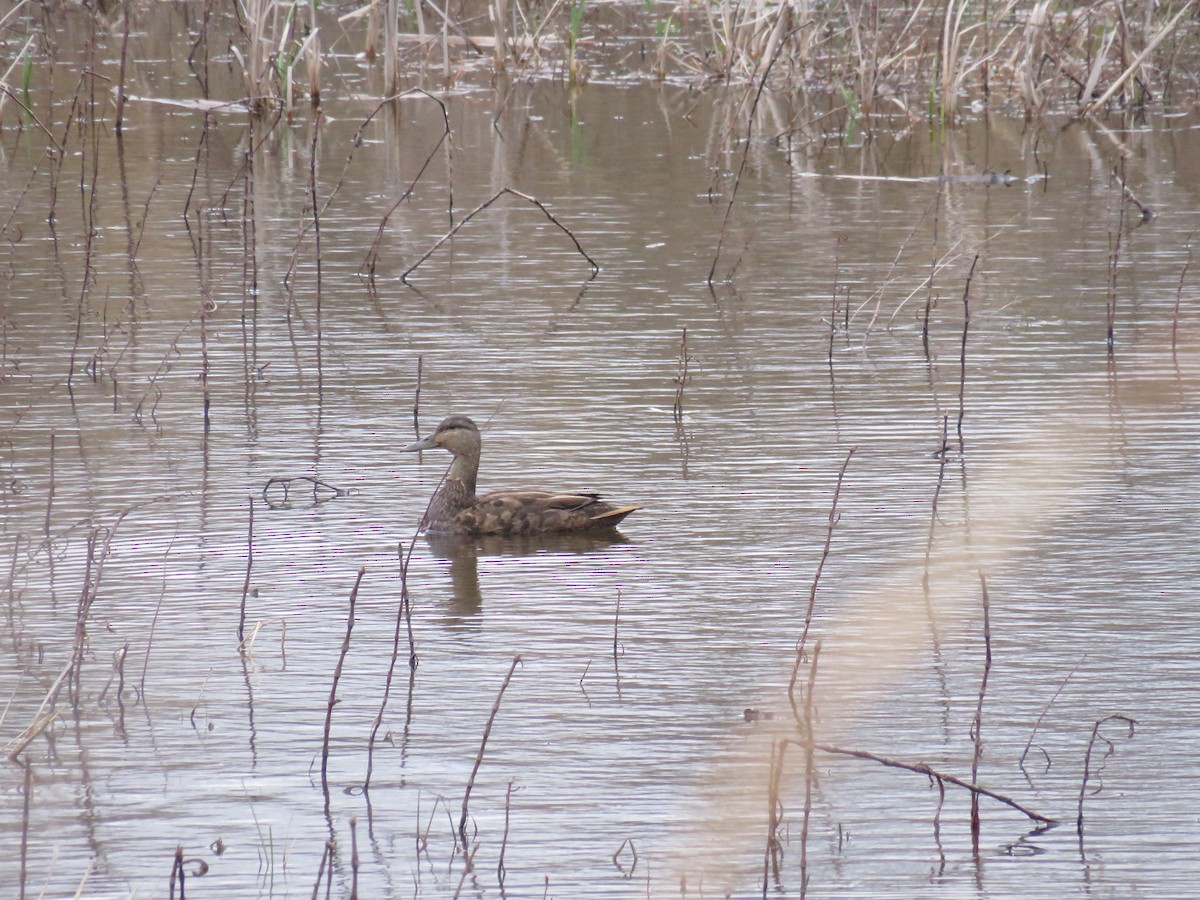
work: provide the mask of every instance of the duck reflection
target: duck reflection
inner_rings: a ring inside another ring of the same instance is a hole
[[[485,536],[472,537],[441,534],[426,534],[425,538],[434,558],[448,561],[451,586],[449,609],[444,624],[450,627],[481,624],[483,598],[478,569],[479,559],[547,555],[582,555],[596,552],[614,545],[627,544],[628,540],[616,529],[600,532],[547,533],[513,537]]]

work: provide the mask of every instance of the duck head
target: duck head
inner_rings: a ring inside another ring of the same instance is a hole
[[[440,448],[448,450],[455,456],[478,457],[481,449],[481,439],[479,430],[473,421],[466,416],[454,415],[443,420],[432,434],[421,440],[412,443],[402,448],[402,452],[413,452]]]

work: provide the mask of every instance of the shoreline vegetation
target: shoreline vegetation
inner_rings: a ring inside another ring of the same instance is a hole
[[[156,27],[163,12],[146,0],[81,5],[19,0],[0,19],[0,123],[7,128],[38,113],[30,94],[38,71],[66,52],[104,53],[91,60],[110,94],[118,129],[144,52],[151,59],[164,47],[174,56],[185,53],[198,85],[196,102],[244,105],[258,115],[297,110],[343,94],[345,70],[365,63],[378,72],[379,97],[388,98],[414,88],[444,90],[469,84],[503,90],[511,79],[551,78],[579,90],[591,80],[660,80],[702,91],[722,86],[802,95],[809,114],[843,123],[842,132],[863,132],[923,121],[945,127],[986,112],[1038,121],[1049,114],[1079,117],[1188,107],[1200,96],[1196,62],[1200,55],[1200,0],[1064,4],[1048,0],[964,0],[828,3],[805,0],[718,0],[712,3],[602,2],[595,0],[469,0],[444,6],[395,0],[334,4],[305,0],[245,0],[222,7],[196,3],[178,7],[185,29]],[[227,73],[243,91],[242,97],[217,96],[215,81]]]

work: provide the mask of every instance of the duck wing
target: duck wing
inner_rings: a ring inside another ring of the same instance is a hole
[[[511,489],[494,491],[478,496],[470,509],[460,515],[471,520],[464,523],[470,531],[483,534],[527,534],[552,531],[578,531],[594,528],[613,527],[637,507],[616,508],[600,499],[600,495],[595,493],[556,492],[528,489]]]

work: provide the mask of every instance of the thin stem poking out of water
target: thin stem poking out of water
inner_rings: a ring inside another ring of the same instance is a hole
[[[976,254],[973,260],[965,282],[962,301],[963,305],[963,323],[960,352],[959,407],[956,427],[960,454],[964,452],[963,424],[965,412],[966,358],[970,319],[969,294],[972,280],[980,254]]]
[[[327,767],[332,716],[333,709],[337,701],[337,687],[349,650],[355,615],[355,607],[358,591],[365,572],[365,567],[360,567],[350,595],[346,631],[337,664],[334,671],[325,720],[321,767],[322,787],[328,802]]]
[[[971,732],[974,748],[971,771],[971,782],[977,782],[979,765],[982,755],[983,745],[981,730],[983,705],[992,661],[992,654],[990,624],[990,605],[986,578],[982,571],[978,573],[982,591],[983,627],[985,650],[985,662],[979,690],[976,710]],[[979,795],[972,792],[971,803],[971,828],[973,852],[977,860],[979,855],[980,820],[979,811]]]
[[[788,694],[794,717],[798,723],[803,721],[794,695],[799,672],[804,656],[805,645],[814,612],[817,589],[821,574],[830,552],[833,533],[840,516],[837,508],[843,481],[850,461],[857,449],[857,446],[850,448],[840,469],[835,486],[828,519],[825,542],[810,588],[809,597],[802,634],[797,642],[793,669],[789,683]]]
[[[26,893],[28,840],[32,789],[32,766],[26,754],[22,759],[24,774],[22,827],[20,849],[19,900],[24,900]]]
[[[408,571],[411,557],[420,529],[419,524],[407,549],[402,542],[398,548],[401,578],[401,603],[397,615],[393,639],[393,648],[384,686],[384,692],[369,735],[367,767],[363,788],[365,793],[369,792],[373,768],[373,752],[389,699],[396,665],[399,657],[401,626],[406,624],[409,650],[409,691],[408,716],[411,716],[412,697],[416,669],[418,664],[411,619],[411,600],[408,587]]]
[[[494,702],[484,730],[480,745],[471,774],[465,787],[458,830],[458,834],[464,854],[468,849],[468,842],[466,836],[466,828],[469,812],[469,798],[482,762],[487,743],[504,694],[517,667],[521,662],[521,655],[515,655]]]
[[[238,638],[239,650],[244,652],[244,630],[247,600],[253,560],[253,533],[254,498],[252,494],[248,498],[247,557],[245,574],[241,598],[239,622],[237,633]]]
[[[753,101],[750,106],[748,116],[747,133],[743,143],[743,153],[724,214],[716,248],[707,281],[710,286],[714,283],[716,270],[719,262],[728,227],[741,179],[747,167],[756,112],[772,70],[789,38],[796,29],[777,43],[764,69],[756,87]]]
[[[1106,748],[1101,764],[1096,774],[1103,770],[1103,761],[1115,753],[1115,743],[1101,734],[1102,727],[1109,722],[1125,723],[1127,731],[1124,737],[1130,739],[1134,738],[1137,720],[1121,714],[1112,714],[1095,721],[1085,755],[1078,800],[1077,823],[1077,832],[1081,856],[1083,855],[1084,829],[1084,815],[1083,810],[1089,782],[1092,776],[1092,753],[1098,740],[1104,743]]]

